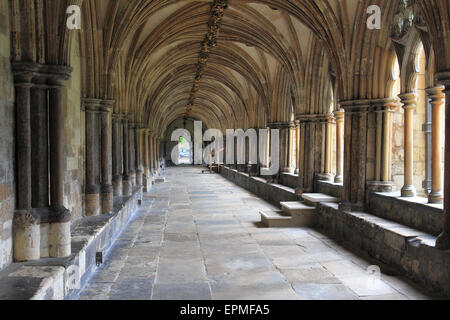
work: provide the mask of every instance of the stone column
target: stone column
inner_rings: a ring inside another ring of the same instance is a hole
[[[95,216],[100,214],[101,207],[100,206],[100,187],[98,184],[98,165],[97,156],[99,152],[96,147],[97,147],[98,131],[97,124],[98,113],[100,109],[101,100],[97,99],[84,99],[83,102],[85,113],[85,123],[86,159],[85,158],[86,166],[85,202],[85,216]]]
[[[111,162],[112,158],[111,135],[112,128],[111,127],[111,116],[112,108],[114,104],[114,100],[102,100],[100,109],[101,125],[101,179],[102,177],[101,196],[102,214],[107,214],[113,212],[113,196],[114,192],[112,182],[112,166]]]
[[[444,170],[444,192],[443,199],[444,203],[443,222],[443,231],[441,235],[437,238],[436,245],[437,248],[443,250],[450,250],[450,71],[437,74],[437,81],[445,86],[444,94],[445,92],[445,143],[444,148],[445,152],[444,157],[444,161],[445,165]]]
[[[128,118],[126,115],[123,120],[123,177],[122,182],[123,180],[123,186],[122,188],[123,196],[131,196],[132,194],[132,183],[130,174],[129,159],[129,137]]]
[[[366,100],[352,100],[348,101],[341,101],[340,104],[345,111],[345,133],[344,164],[344,180],[342,200],[340,207],[341,210],[363,210],[365,202],[366,177],[367,147],[367,116],[370,106],[370,101]]]
[[[134,187],[136,186],[136,151],[135,153],[136,147],[135,132],[137,125],[136,123],[132,122],[130,123],[129,124],[129,131],[128,135],[129,141],[129,173],[133,188]]]
[[[289,151],[289,165],[290,171],[291,173],[295,173],[296,165],[296,148],[297,144],[296,133],[296,126],[295,121],[291,121],[289,125],[290,134],[289,135],[289,142],[290,146]]]
[[[160,171],[159,173],[160,166],[159,168],[159,144],[158,139],[156,136],[154,139],[154,155],[155,161],[154,159],[155,169],[156,175],[159,175]]]
[[[299,172],[300,164],[300,122],[301,121],[297,120],[295,122],[295,126],[296,136],[295,134],[296,139],[295,143],[296,143],[295,164],[295,169],[294,173],[298,175],[300,171]]]
[[[426,121],[423,125],[422,129],[426,137],[426,175],[424,180],[422,183],[425,195],[429,196],[431,191],[432,175],[432,107],[430,103],[430,99],[427,99],[426,108]]]
[[[13,244],[14,260],[17,262],[40,259],[40,217],[37,211],[32,210],[32,175],[31,170],[32,166],[31,161],[32,146],[31,133],[31,119],[30,90],[32,86],[32,78],[37,69],[37,65],[22,63],[13,63],[13,68],[15,84],[16,131],[16,208],[13,221]]]
[[[403,105],[404,110],[404,143],[405,147],[404,154],[404,185],[401,191],[401,197],[416,197],[416,190],[413,183],[413,148],[414,120],[414,110],[416,106],[417,100],[417,93],[406,93],[399,96]]]
[[[428,197],[430,203],[442,203],[443,199],[442,184],[442,134],[442,116],[444,115],[443,110],[445,95],[442,91],[445,89],[442,85],[437,87],[429,88],[426,91],[431,100],[432,112],[432,159],[431,163],[432,173],[432,178],[431,191]]]
[[[160,147],[161,147],[159,138],[157,138],[156,141],[156,148],[157,146],[156,153],[157,159],[156,164],[157,162],[157,170],[158,174],[160,174],[161,162],[161,156],[160,151],[161,153]]]
[[[154,150],[153,139],[151,131],[149,131],[149,137],[148,135],[149,143],[149,162],[150,176],[150,180],[153,185],[154,179],[153,180],[154,173]]]
[[[345,115],[343,109],[339,109],[341,110],[335,112],[336,126],[336,170],[335,183],[343,183],[344,156],[344,119]]]
[[[290,152],[289,153],[290,143],[290,138],[289,140],[290,134],[290,127],[289,123],[282,123],[284,124],[280,124],[280,134],[281,138],[280,151],[280,164],[281,168],[280,173],[290,172],[291,170],[289,162],[289,158]]]
[[[375,146],[368,153],[368,157],[371,157],[373,162],[368,165],[367,176],[368,179],[367,184],[367,188],[369,192],[391,192],[393,188],[393,182],[391,181],[392,153],[392,112],[397,106],[396,100],[392,99],[376,99],[371,102],[374,108],[375,116],[371,119],[375,122],[372,125],[372,130],[374,130],[368,138],[368,144]]]
[[[299,149],[298,154],[299,152],[298,158],[299,156],[299,168],[298,181],[298,185],[295,191],[297,195],[301,195],[303,193],[304,189],[304,179],[305,165],[304,167],[305,161],[305,135],[306,127],[304,119],[303,120],[303,121],[300,119],[298,120],[300,129],[299,131],[300,135]]]
[[[71,222],[71,214],[69,210],[64,207],[64,168],[63,147],[64,143],[63,138],[64,123],[63,112],[64,105],[63,104],[63,86],[62,81],[69,79],[72,68],[63,66],[48,66],[49,80],[50,89],[49,92],[49,120],[50,154],[50,187],[51,203],[49,219],[49,229],[48,240],[50,257],[65,257],[71,254],[71,232],[70,228]]]
[[[323,170],[322,174],[318,174],[318,179],[326,181],[332,181],[333,178],[331,173],[332,169],[332,134],[334,119],[333,115],[325,115],[325,118],[321,122],[324,127],[324,134],[323,138],[325,152],[324,159],[324,163],[322,164]]]
[[[121,137],[122,127],[123,115],[115,113],[112,116],[112,147],[113,157],[112,161],[113,165],[113,186],[114,196],[118,197],[122,196],[122,185],[123,183],[122,178],[123,162],[122,158],[123,154]]]
[[[140,124],[135,127],[134,137],[135,135],[135,144],[136,148],[135,152],[136,178],[136,185],[139,187],[143,186],[143,172],[141,164],[142,144],[142,129]]]
[[[150,149],[149,134],[149,130],[144,128],[143,133],[144,163],[143,162],[144,167],[143,180],[144,188],[144,192],[149,192],[151,188],[150,166]]]
[[[382,182],[391,184],[391,191],[393,186],[392,177],[392,125],[393,127],[392,119],[394,110],[399,106],[395,100],[387,100],[384,105],[385,111],[383,114],[384,118],[383,129],[383,139],[381,175]]]

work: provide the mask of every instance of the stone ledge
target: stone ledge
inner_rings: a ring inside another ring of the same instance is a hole
[[[364,251],[374,258],[395,268],[399,273],[404,274],[428,289],[446,296],[450,297],[450,251],[442,251],[435,248],[435,237],[426,233],[389,220],[384,219],[367,213],[342,211],[338,209],[338,204],[322,203],[318,206],[319,226],[330,236],[347,243],[356,249]]]
[[[442,226],[443,208],[442,204],[438,205],[434,204],[427,204],[428,200],[425,198],[414,197],[416,198],[400,198],[400,192],[391,192],[389,193],[370,193],[368,196],[368,211],[374,215],[400,223],[412,228],[420,230],[435,236],[439,235],[442,231]]]
[[[239,186],[259,196],[275,205],[279,207],[281,202],[286,201],[299,201],[303,199],[300,196],[296,195],[294,189],[283,185],[277,184],[268,183],[266,179],[259,177],[251,177],[247,174],[225,166],[221,167],[221,175],[227,179],[233,182]]]
[[[134,188],[132,196],[115,199],[113,213],[94,217],[86,217],[72,229],[72,255],[66,258],[50,258],[21,263],[14,263],[0,272],[0,300],[55,300],[70,299],[76,296],[88,281],[97,264],[96,260],[97,252],[101,252],[105,255],[137,210],[138,204],[142,199],[142,188]]]

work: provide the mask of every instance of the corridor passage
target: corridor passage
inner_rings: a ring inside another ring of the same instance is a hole
[[[144,202],[134,219],[117,240],[105,262],[96,272],[81,294],[79,299],[146,300],[166,300],[253,299],[257,300],[374,299],[426,299],[430,297],[403,277],[382,274],[380,278],[369,274],[367,267],[377,265],[375,261],[357,255],[315,230],[300,228],[264,229],[260,224],[259,210],[277,208],[228,181],[220,175],[202,174],[200,167],[178,167],[165,169],[166,182],[155,185],[152,192],[144,195]]]

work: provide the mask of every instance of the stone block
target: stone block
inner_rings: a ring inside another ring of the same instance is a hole
[[[292,218],[291,216],[287,216],[281,211],[265,210],[267,211],[260,211],[261,218],[261,222],[267,227],[272,228],[287,227],[291,227],[293,226],[292,222]]]
[[[335,203],[340,201],[335,197],[330,196],[325,194],[315,193],[304,193],[306,194],[302,194],[302,198],[304,199],[306,204],[309,205],[317,207],[319,203],[326,202],[333,202]]]

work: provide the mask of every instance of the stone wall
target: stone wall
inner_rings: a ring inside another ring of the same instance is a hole
[[[75,222],[82,218],[83,214],[84,194],[83,190],[85,174],[84,173],[84,131],[84,114],[81,110],[81,64],[79,44],[79,35],[77,34],[72,38],[71,55],[71,65],[74,70],[70,78],[66,83],[66,88],[64,117],[65,121],[64,130],[64,155],[66,167],[64,171],[64,205],[72,212],[72,221]]]
[[[10,39],[9,8],[9,0],[0,0],[0,102],[0,270],[12,262],[12,222],[15,203],[14,162],[14,87],[10,59],[10,50],[11,52]]]

